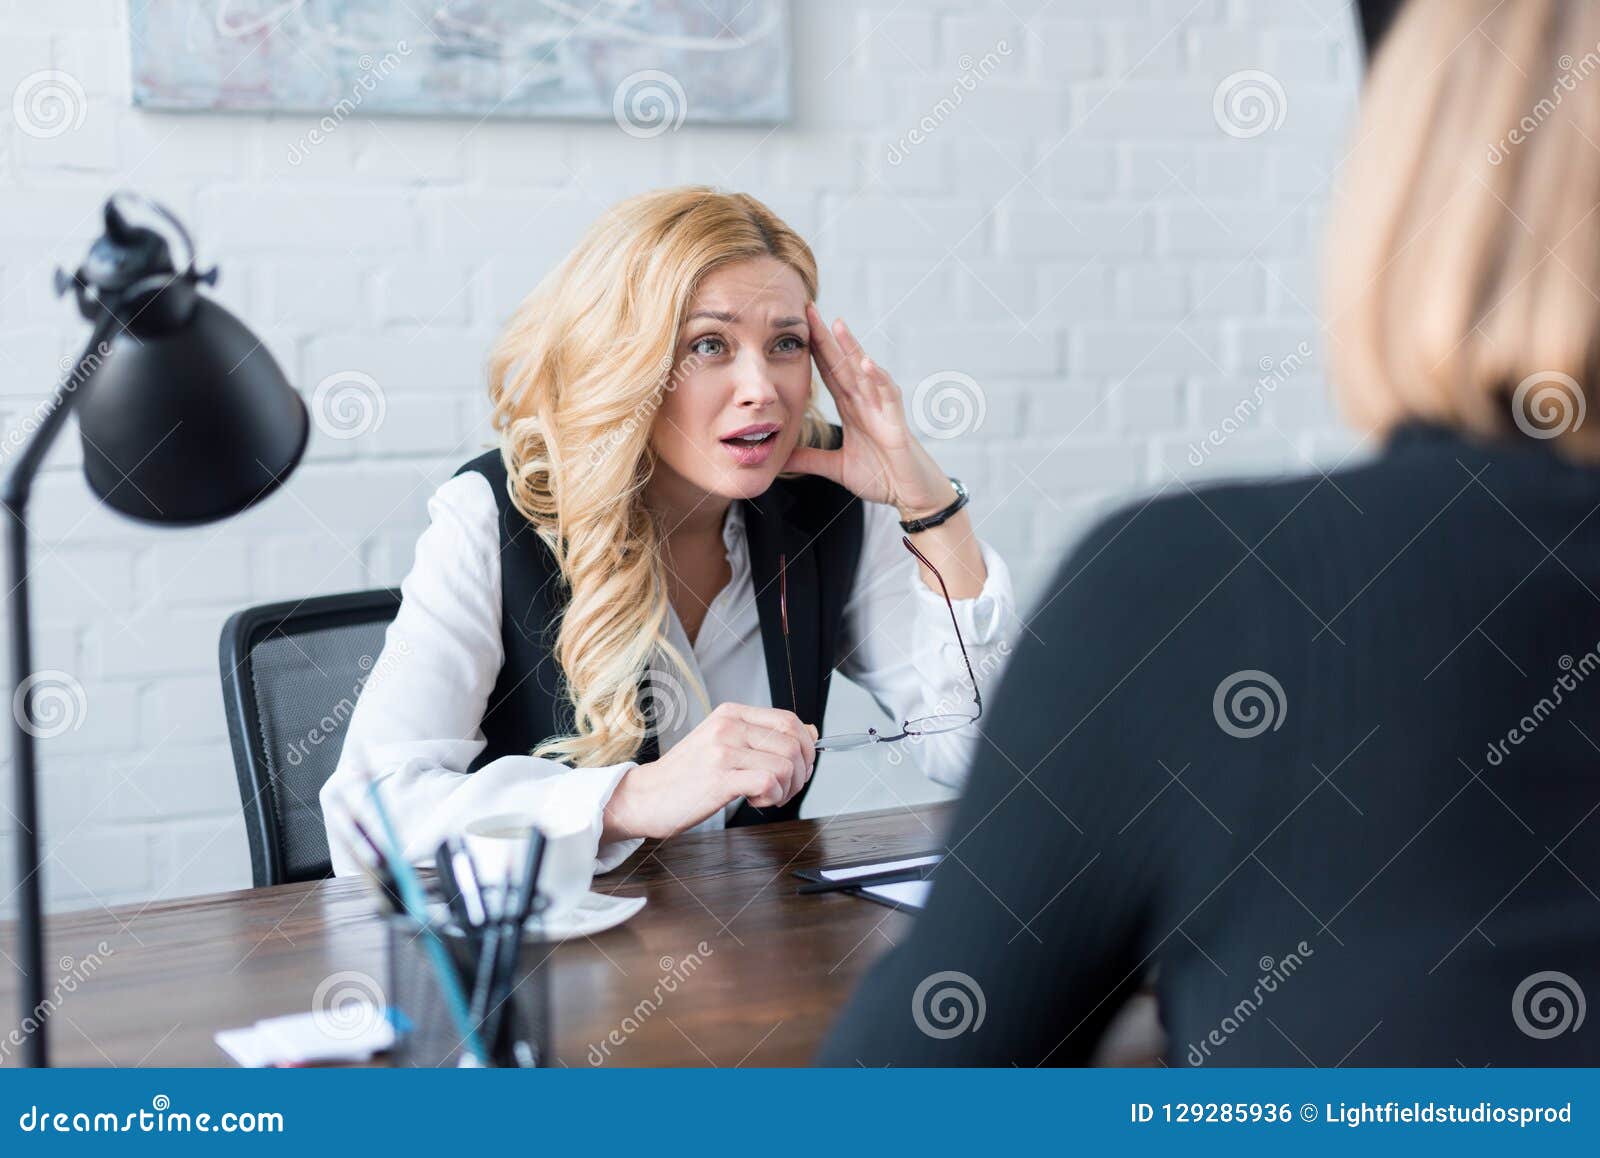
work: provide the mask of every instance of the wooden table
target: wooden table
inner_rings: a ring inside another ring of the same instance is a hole
[[[836,1013],[871,963],[906,932],[910,916],[851,895],[797,896],[791,870],[825,862],[906,855],[937,845],[948,804],[687,835],[643,849],[621,869],[596,880],[596,891],[648,896],[648,906],[620,928],[557,947],[551,960],[557,1062],[569,1065],[801,1066],[811,1058]],[[385,930],[366,884],[348,879],[219,894],[177,901],[64,914],[48,919],[47,969],[47,993],[60,994],[60,1006],[49,1021],[53,1065],[207,1066],[230,1064],[213,1041],[214,1032],[280,1014],[310,1010],[317,985],[342,970],[385,979]],[[5,1031],[15,1024],[16,977],[8,972],[0,982]],[[16,928],[0,925],[0,942],[10,954]],[[68,994],[56,983],[74,973],[85,975]],[[101,942],[107,947],[91,970],[88,965]]]

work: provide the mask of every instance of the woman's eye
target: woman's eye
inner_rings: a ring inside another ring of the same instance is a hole
[[[804,349],[806,345],[805,341],[796,335],[783,335],[775,345],[775,349],[780,352],[792,352]]]
[[[713,336],[704,336],[693,341],[690,346],[691,352],[704,357],[714,357],[724,351],[724,344],[720,338]]]

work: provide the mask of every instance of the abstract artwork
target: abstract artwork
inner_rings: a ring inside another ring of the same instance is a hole
[[[788,0],[450,0],[412,6],[385,0],[130,0],[130,37],[135,105],[156,109],[422,115],[613,119],[635,135],[651,135],[683,123],[778,123],[790,116],[790,17]]]

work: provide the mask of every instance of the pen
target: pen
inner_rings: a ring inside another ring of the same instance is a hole
[[[469,1051],[482,1065],[488,1062],[477,1028],[471,1020],[467,1000],[462,990],[461,980],[447,951],[428,917],[425,894],[415,872],[402,855],[403,848],[381,797],[377,780],[368,778],[367,790],[390,850],[390,867],[407,913],[421,931],[447,1005]]]
[[[471,999],[470,1014],[474,1025],[481,1026],[492,1010],[497,1011],[500,1006],[496,1003],[497,983],[500,974],[504,939],[508,936],[507,918],[512,902],[512,869],[507,865],[499,895],[498,912],[486,915],[483,930],[483,946]],[[497,1034],[486,1035],[492,1047]],[[513,942],[512,953],[514,959],[518,947]]]
[[[344,818],[372,852],[375,862],[370,866],[363,866],[367,875],[379,889],[383,899],[393,912],[403,912],[405,908],[389,864],[390,857],[374,838],[366,825],[362,823],[357,814],[357,807],[351,798],[346,796]],[[361,857],[355,852],[346,834],[340,843],[358,864],[362,864]]]
[[[394,890],[392,877],[387,868],[387,859],[379,852],[375,863],[369,864],[346,833],[336,825],[329,824],[329,831],[336,839],[339,845],[356,865],[363,876],[379,890],[381,902],[397,911],[401,906]]]
[[[384,852],[365,826],[352,811],[348,812],[346,818],[355,831],[372,851],[379,864],[386,864],[387,858]]]
[[[488,903],[483,890],[482,878],[471,852],[460,836],[452,835],[446,839],[450,847],[452,862],[456,878],[460,885],[471,891],[465,899],[475,916],[475,923],[485,923],[488,919]]]
[[[482,914],[474,905],[474,897],[468,893],[465,883],[457,879],[456,864],[451,852],[449,841],[444,841],[438,846],[435,856],[435,870],[440,888],[450,912],[464,934],[470,937],[479,930],[483,919]]]
[[[514,905],[510,888],[505,891],[505,908],[502,913],[501,946],[509,945],[509,952],[503,952],[495,964],[498,977],[494,978],[497,993],[502,994],[494,1006],[497,1016],[490,1040],[498,1047],[511,1019],[512,1010],[505,1007],[513,1004],[519,958],[521,953],[523,927],[542,899],[538,895],[537,886],[547,845],[543,831],[535,825],[530,831]]]

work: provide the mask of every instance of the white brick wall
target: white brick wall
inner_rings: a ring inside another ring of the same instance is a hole
[[[1318,229],[1359,69],[1350,16],[1342,0],[994,0],[796,0],[796,121],[776,131],[694,127],[639,141],[608,124],[350,119],[297,166],[286,159],[313,117],[155,115],[130,108],[125,6],[112,0],[0,0],[0,406],[8,431],[43,394],[85,331],[68,304],[50,296],[51,269],[80,260],[107,191],[125,185],[162,199],[184,218],[223,273],[218,296],[258,330],[301,390],[342,369],[371,374],[388,401],[383,426],[356,440],[321,438],[285,492],[234,522],[192,531],[153,531],[124,522],[90,503],[70,433],[52,457],[36,498],[37,666],[72,673],[88,697],[82,727],[42,744],[50,903],[65,908],[247,885],[248,863],[221,711],[215,658],[218,627],[230,611],[253,602],[398,582],[423,521],[425,495],[486,439],[481,362],[500,322],[604,205],[644,187],[696,180],[749,191],[767,200],[813,242],[821,262],[823,308],[849,317],[907,389],[938,370],[970,374],[984,392],[982,427],[932,446],[950,470],[969,480],[982,532],[1011,562],[1026,602],[1061,551],[1107,501],[1181,476],[1281,469],[1345,453],[1315,355],[1197,470],[1189,449],[1304,338],[1316,349],[1315,264]],[[874,807],[936,794],[909,767],[835,761],[818,778],[816,810]],[[47,68],[68,72],[87,94],[82,125],[50,139],[25,133],[9,112],[19,83]],[[1212,105],[1222,79],[1247,68],[1267,71],[1284,91],[1282,124],[1244,140],[1222,131]],[[948,116],[934,111],[985,52],[999,62]],[[893,165],[889,151],[928,115],[938,126]],[[835,707],[834,725],[867,712],[857,695]],[[12,887],[10,847],[0,848],[0,886]]]

